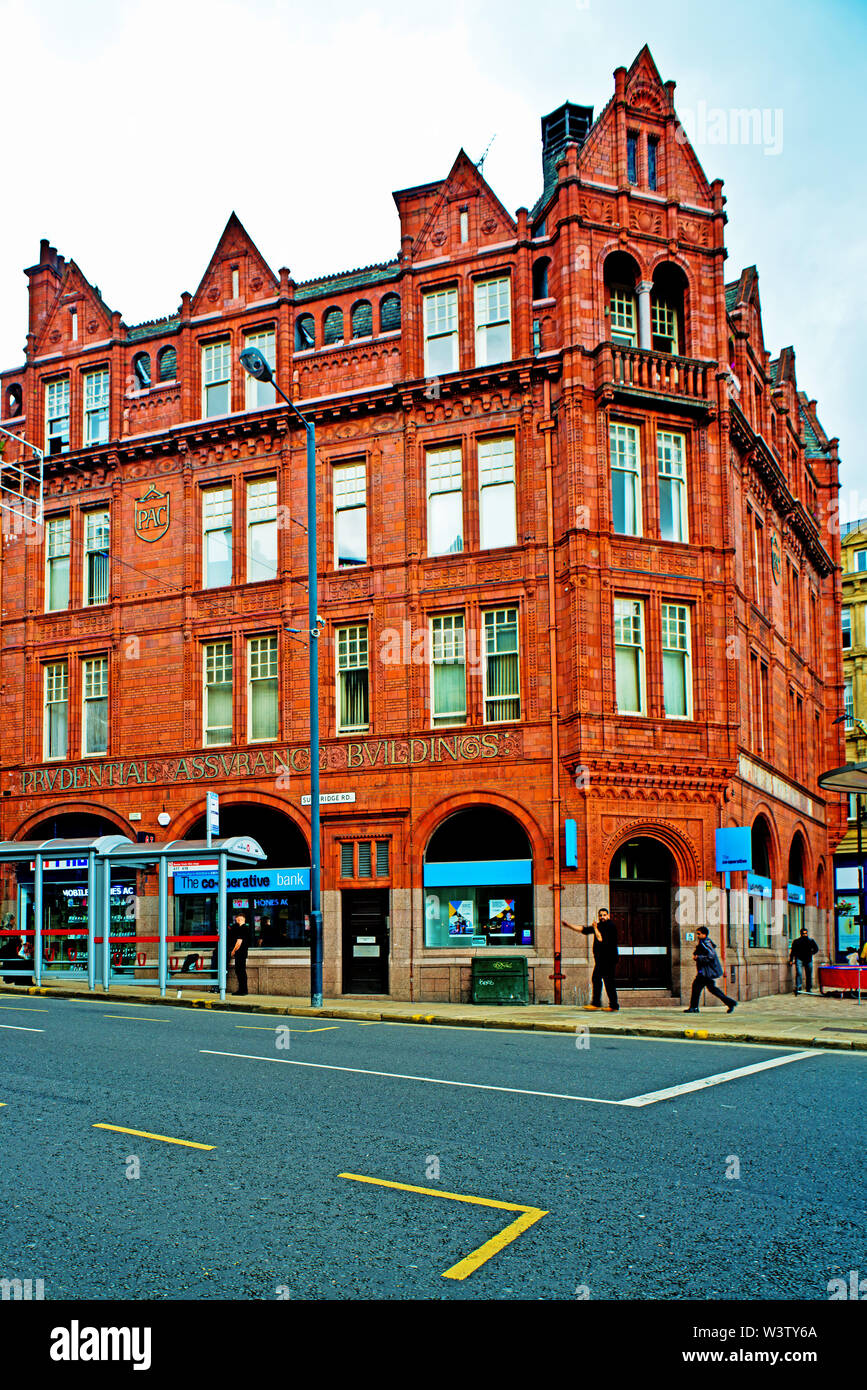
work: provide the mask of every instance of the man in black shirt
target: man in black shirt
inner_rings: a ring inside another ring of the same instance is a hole
[[[812,980],[813,956],[819,952],[818,944],[809,936],[806,926],[801,931],[799,936],[793,940],[790,952],[789,962],[795,964],[796,972],[795,987],[794,994],[799,995],[804,976],[806,977],[806,993],[812,993]]]
[[[229,961],[234,963],[238,984],[237,995],[248,995],[248,985],[246,967],[247,954],[250,942],[250,931],[245,914],[241,913],[236,913],[233,918],[233,924],[229,932],[228,941],[230,953]]]
[[[594,1009],[601,1009],[601,995],[603,984],[609,1001],[609,1011],[619,1011],[615,980],[618,954],[616,928],[610,918],[608,909],[603,907],[599,910],[596,922],[592,925],[581,929],[584,935],[593,935],[594,970],[592,976],[592,1003],[584,1007]]]

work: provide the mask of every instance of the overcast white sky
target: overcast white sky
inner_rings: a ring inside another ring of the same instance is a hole
[[[867,515],[867,475],[859,413],[865,337],[865,210],[862,106],[867,57],[866,0],[748,0],[651,6],[644,0],[444,0],[417,8],[391,0],[368,5],[331,0],[0,0],[2,209],[0,224],[0,366],[21,363],[27,324],[25,267],[37,260],[40,237],[74,260],[128,324],[174,312],[183,290],[194,291],[230,212],[235,210],[273,269],[287,264],[297,280],[392,257],[398,250],[398,222],[390,191],[445,176],[461,145],[477,160],[494,135],[484,174],[509,210],[532,204],[541,189],[540,117],[567,99],[601,108],[613,89],[612,71],[649,43],[663,79],[675,79],[677,111],[691,114],[697,153],[709,178],[723,177],[729,212],[727,280],[748,263],[758,265],[766,341],[771,350],[794,343],[799,386],[818,399],[823,426],[842,441],[844,515]],[[713,110],[745,107],[768,111],[767,140],[750,146],[716,141]]]

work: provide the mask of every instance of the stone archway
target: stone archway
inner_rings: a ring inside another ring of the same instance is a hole
[[[632,836],[615,850],[609,865],[609,909],[617,932],[619,948],[617,986],[627,989],[672,989],[673,890],[677,882],[677,867],[672,853],[661,841],[648,834]]]

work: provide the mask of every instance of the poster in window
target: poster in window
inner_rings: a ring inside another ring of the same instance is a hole
[[[440,900],[438,894],[429,893],[426,897],[426,920],[429,922],[439,922],[440,918]]]
[[[449,936],[474,935],[474,904],[472,900],[450,901],[449,900]]]
[[[488,929],[491,933],[503,935],[514,935],[516,930],[515,921],[515,899],[489,899],[489,916]]]

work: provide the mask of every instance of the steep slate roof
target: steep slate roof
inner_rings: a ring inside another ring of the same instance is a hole
[[[295,296],[296,301],[312,300],[330,293],[340,293],[344,291],[381,283],[395,278],[399,265],[398,258],[391,261],[352,270],[299,283],[296,287]]]
[[[809,413],[809,399],[804,391],[798,393],[800,415],[802,424],[802,433],[805,444],[805,453],[807,458],[825,458],[827,450],[827,438],[821,425],[816,419],[815,423],[821,433],[821,440]]]
[[[180,324],[180,315],[144,322],[129,328],[127,334],[128,341],[140,341],[175,332]]]

